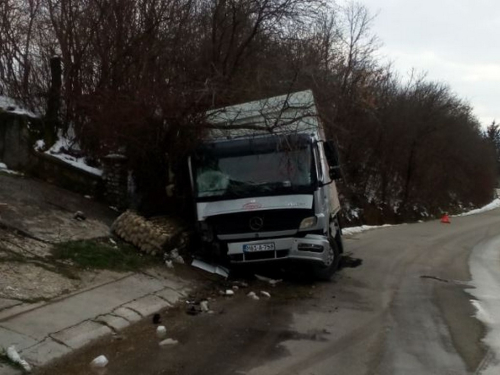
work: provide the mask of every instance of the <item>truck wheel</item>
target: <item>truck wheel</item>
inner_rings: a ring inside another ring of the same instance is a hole
[[[316,279],[323,281],[329,281],[338,268],[340,261],[340,252],[336,241],[334,239],[330,240],[329,258],[332,260],[328,264],[320,265],[313,265],[313,274]]]

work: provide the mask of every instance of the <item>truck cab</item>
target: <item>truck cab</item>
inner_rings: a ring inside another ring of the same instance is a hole
[[[333,143],[325,141],[317,115],[312,92],[307,91],[226,108],[211,120],[221,127],[204,141],[190,158],[189,163],[199,236],[207,248],[225,255],[231,263],[239,264],[288,260],[309,263],[318,278],[329,279],[337,268],[342,250],[341,231],[338,219],[340,207],[334,179],[339,178],[338,161]],[[269,126],[272,122],[272,132]]]

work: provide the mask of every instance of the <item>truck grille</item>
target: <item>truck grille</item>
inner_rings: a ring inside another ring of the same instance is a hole
[[[303,219],[314,215],[313,210],[309,209],[281,209],[279,210],[269,210],[246,212],[218,215],[208,218],[207,223],[213,226],[215,233],[220,235],[235,234],[252,233],[269,232],[291,230],[297,230],[300,224]]]

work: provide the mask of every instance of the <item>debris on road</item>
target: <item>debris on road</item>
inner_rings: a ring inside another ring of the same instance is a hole
[[[26,361],[22,359],[16,350],[15,345],[14,347],[13,345],[8,347],[7,352],[7,357],[13,362],[18,364],[23,368],[25,372],[31,372],[31,367]]]
[[[166,336],[167,332],[166,327],[161,325],[157,327],[156,334],[158,338],[164,338]]]
[[[248,293],[247,296],[255,300],[259,300],[260,299],[256,294],[256,293],[252,291]]]
[[[157,313],[153,315],[153,324],[157,325],[157,324],[161,323],[161,318],[160,314]]]
[[[197,315],[202,312],[200,305],[195,305],[197,304],[190,303],[186,311],[187,314],[190,315]]]
[[[77,211],[74,215],[74,219],[77,220],[82,221],[86,220],[86,217],[82,211]]]
[[[234,291],[231,289],[229,289],[225,291],[225,295],[228,296],[232,296],[234,295]]]
[[[234,291],[238,291],[239,289],[239,287],[235,285],[233,286],[232,287],[233,292]]]
[[[148,254],[155,255],[163,253],[165,251],[169,253],[171,249],[180,248],[182,243],[186,243],[184,236],[185,228],[179,219],[175,217],[158,217],[146,219],[145,217],[141,216],[134,212],[129,210],[118,217],[113,224],[112,231],[119,237],[126,241],[131,243],[141,251]]]
[[[191,263],[191,266],[198,268],[211,273],[219,275],[226,278],[229,276],[229,271],[227,268],[217,265],[212,265],[203,261],[196,259]]]
[[[262,295],[266,297],[269,298],[271,297],[270,293],[269,293],[266,291],[262,291],[260,292],[261,294]]]
[[[169,338],[160,342],[159,345],[162,346],[177,345],[178,343],[178,341],[171,338]]]
[[[283,281],[282,279],[277,280],[273,279],[263,276],[255,274],[255,276],[258,280],[269,283],[272,286],[274,286],[279,283]]]
[[[243,281],[234,281],[233,284],[234,285],[233,288],[234,290],[234,287],[243,288],[247,288],[249,286],[248,283],[247,283]]]
[[[200,308],[202,312],[209,312],[209,310],[208,301],[206,300],[200,302]]]
[[[176,248],[169,252],[164,254],[164,258],[167,260],[169,260],[172,262],[180,264],[185,264],[185,262],[181,255],[180,257],[179,250]]]
[[[101,355],[97,357],[90,363],[90,365],[91,367],[96,368],[104,368],[109,362],[105,355]]]
[[[167,268],[172,269],[174,269],[173,261],[169,260],[167,260],[166,259],[165,264],[167,267]]]

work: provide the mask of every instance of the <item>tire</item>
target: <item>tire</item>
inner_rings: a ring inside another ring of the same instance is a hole
[[[312,270],[314,278],[321,281],[330,281],[332,277],[337,270],[339,266],[340,260],[340,251],[336,241],[332,239],[328,242],[330,242],[330,250],[333,256],[333,261],[328,265],[314,265]]]

